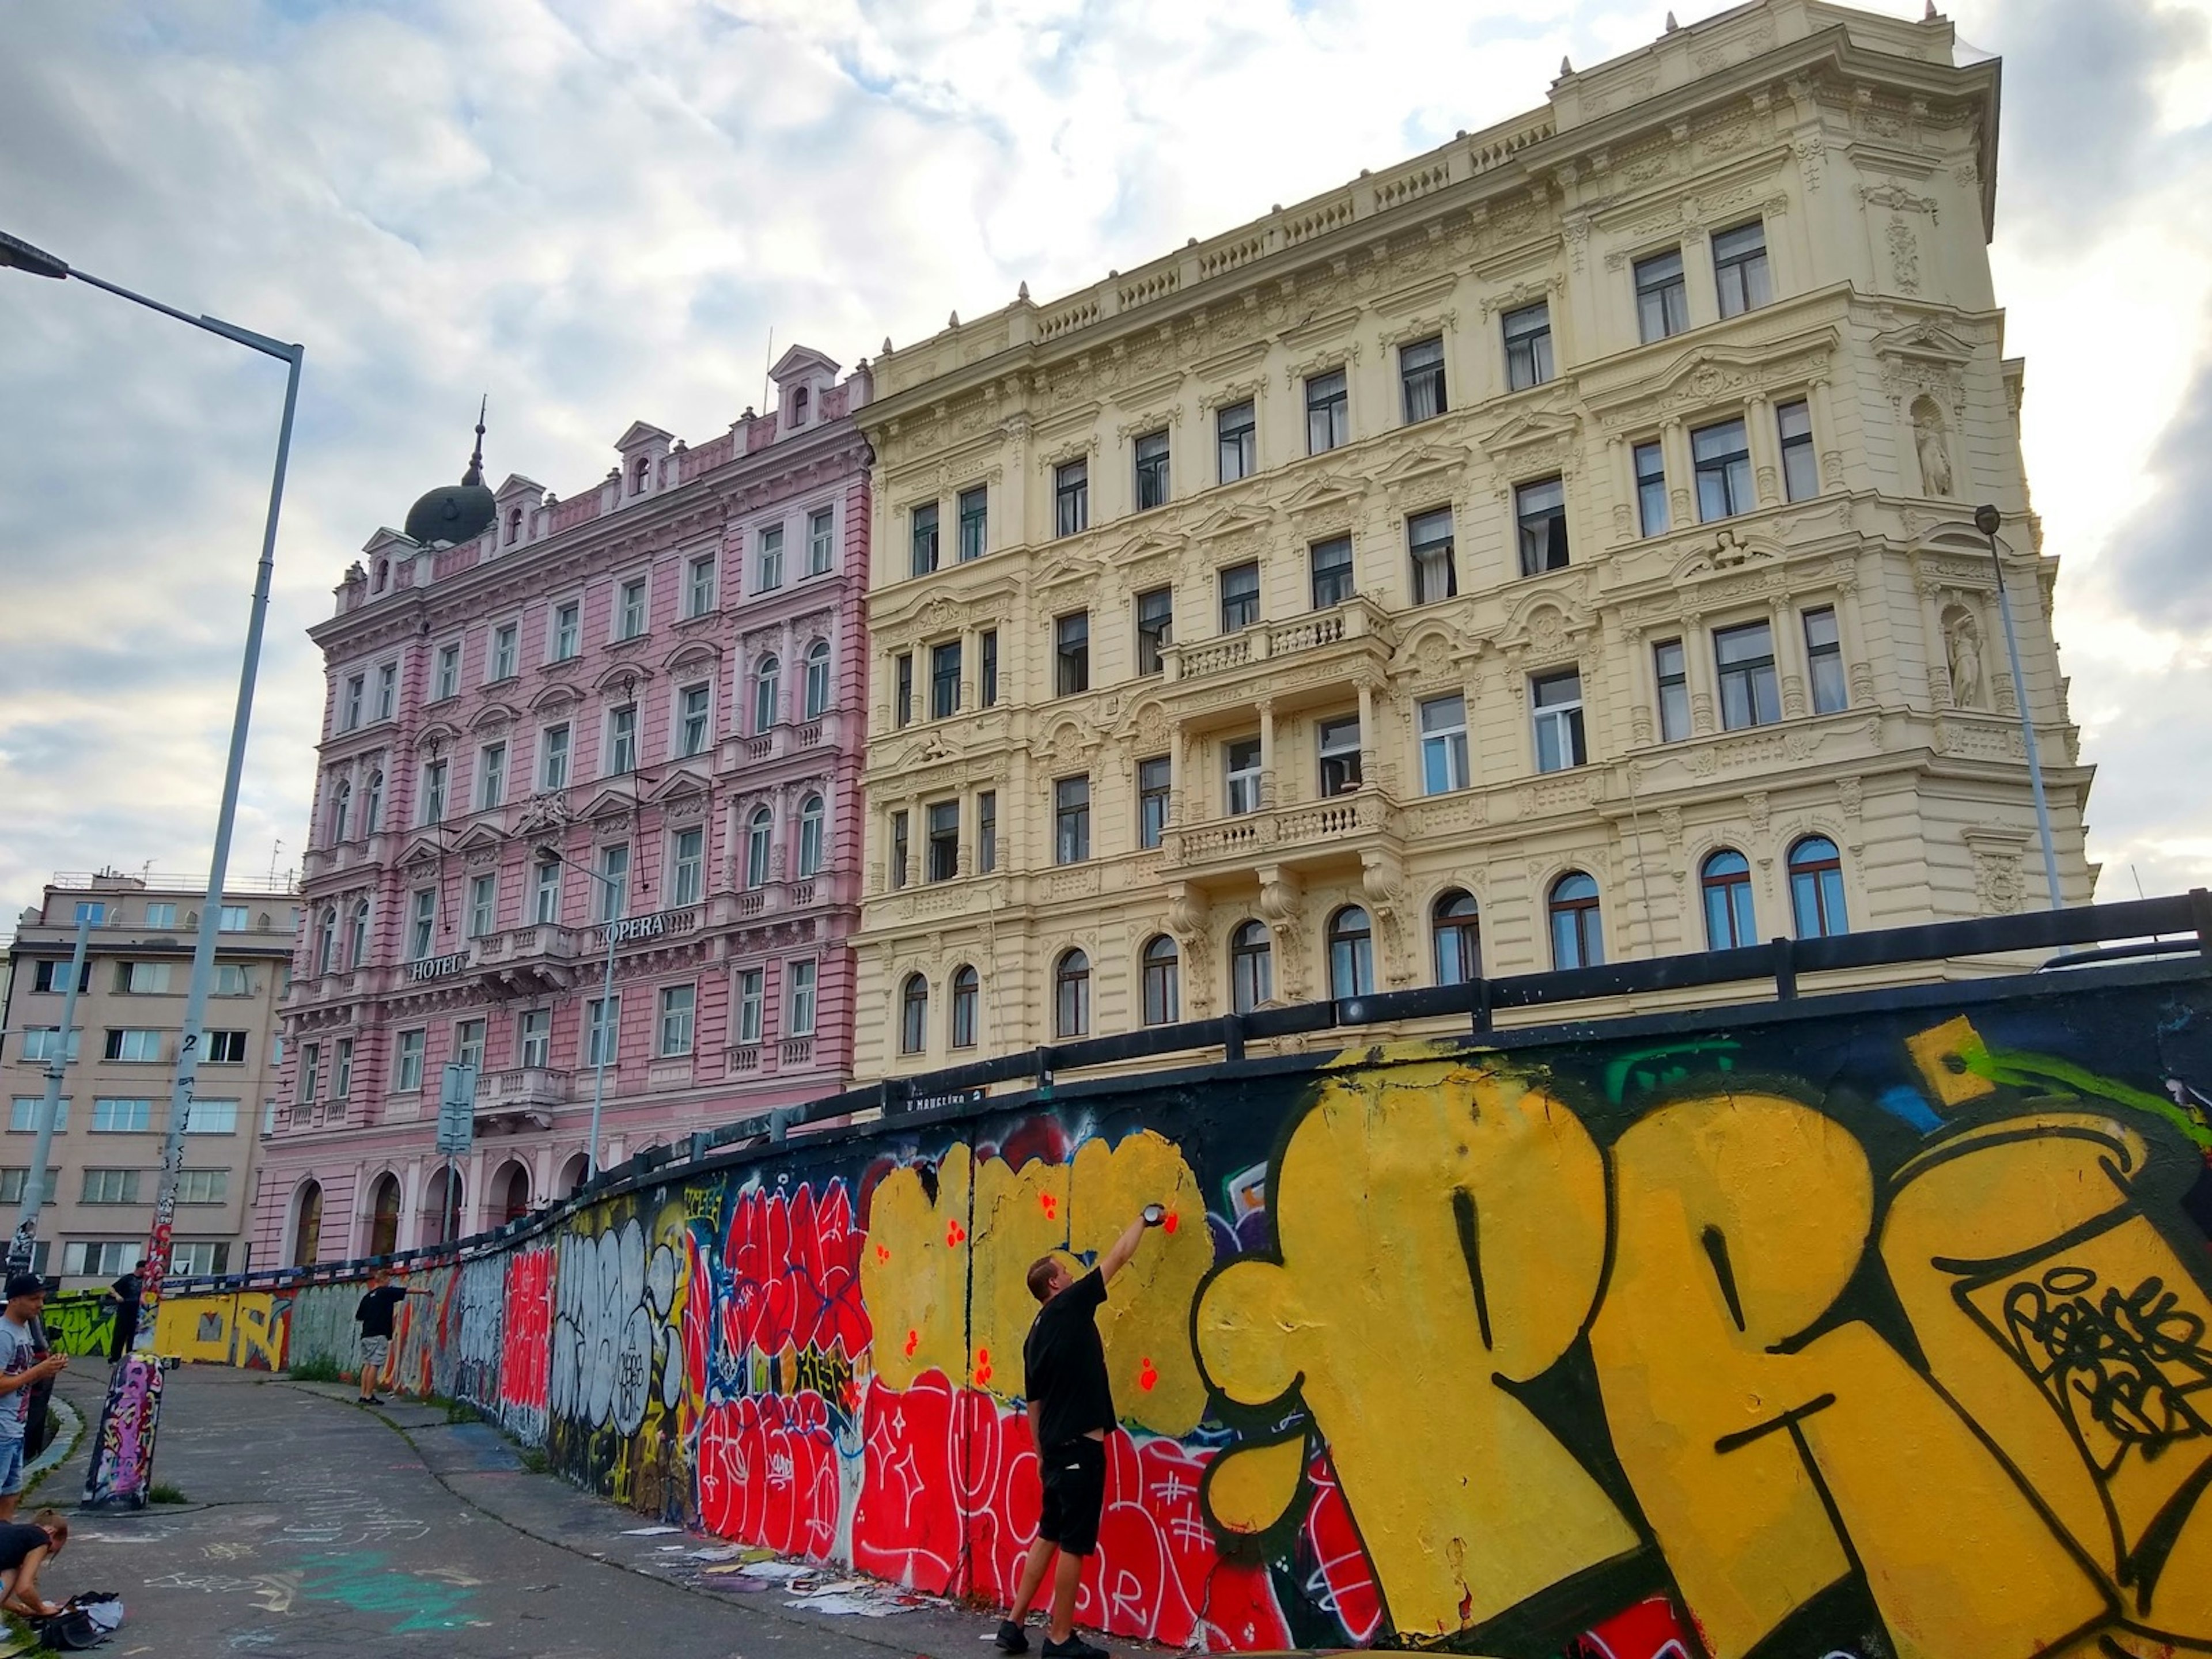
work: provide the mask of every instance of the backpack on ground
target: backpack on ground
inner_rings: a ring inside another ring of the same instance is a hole
[[[74,1596],[40,1626],[40,1640],[42,1649],[69,1651],[91,1650],[103,1645],[123,1620],[123,1604],[119,1596],[110,1592],[88,1592]]]

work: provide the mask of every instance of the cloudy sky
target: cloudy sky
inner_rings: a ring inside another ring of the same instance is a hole
[[[526,471],[566,496],[605,474],[613,439],[635,417],[701,441],[759,398],[769,332],[853,360],[1009,300],[1021,280],[1043,298],[1540,103],[1563,53],[1586,65],[1657,33],[1667,0],[0,0],[0,226],[107,278],[308,346],[308,364],[233,874],[290,869],[304,836],[321,680],[304,630],[360,544],[430,484],[459,477],[479,392],[490,394],[489,472]],[[2050,550],[2063,556],[2058,632],[2097,784],[2090,811],[2108,898],[2212,878],[2212,0],[1953,0],[1962,39],[2006,59],[1996,270],[2011,350],[2027,358],[2027,461]],[[204,870],[282,386],[282,367],[85,288],[0,272],[0,918],[58,869]],[[1716,8],[1674,0],[1685,22]],[[1910,15],[1923,0],[1869,0]]]

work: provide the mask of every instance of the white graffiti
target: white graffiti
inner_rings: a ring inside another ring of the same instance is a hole
[[[678,1271],[676,1253],[664,1243],[647,1254],[642,1226],[634,1218],[592,1238],[574,1234],[561,1240],[549,1397],[552,1414],[629,1436],[641,1427],[658,1380],[662,1402],[672,1407],[681,1395],[681,1358],[675,1328],[670,1321]]]
[[[491,1409],[499,1406],[498,1381],[505,1289],[503,1257],[485,1257],[470,1262],[462,1268],[458,1290],[458,1332],[454,1370],[447,1389],[452,1396]]]

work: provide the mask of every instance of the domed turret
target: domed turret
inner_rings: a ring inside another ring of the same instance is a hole
[[[422,495],[409,510],[403,529],[409,538],[423,544],[462,543],[481,535],[496,519],[496,504],[493,493],[483,483],[482,441],[485,428],[482,407],[475,429],[477,443],[460,484],[436,488]]]

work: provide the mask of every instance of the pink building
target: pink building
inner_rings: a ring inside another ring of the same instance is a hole
[[[582,1177],[599,1044],[607,1042],[601,1164],[754,1113],[834,1093],[851,1077],[853,960],[861,848],[858,786],[866,689],[863,623],[870,516],[866,448],[851,416],[869,397],[866,364],[841,382],[831,360],[795,347],[772,370],[778,406],[696,450],[643,422],[629,428],[605,481],[563,501],[519,475],[493,492],[481,482],[481,442],[461,484],[423,495],[401,532],[379,531],[338,589],[337,615],[314,629],[330,682],[283,1072],[256,1206],[256,1261],[295,1262],[392,1251],[498,1224],[571,1189]],[[477,1066],[474,1150],[458,1164],[454,1193],[435,1149],[441,1081],[449,1061]],[[611,935],[615,997],[603,1012],[600,986]]]

